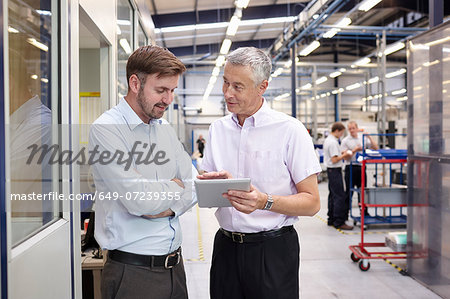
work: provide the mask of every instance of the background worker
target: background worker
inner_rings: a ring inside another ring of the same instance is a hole
[[[354,228],[346,224],[345,221],[347,220],[348,216],[349,207],[345,199],[346,194],[343,187],[342,170],[343,163],[342,160],[351,157],[350,152],[345,152],[341,153],[341,148],[339,144],[339,140],[343,135],[345,131],[345,127],[341,122],[337,122],[332,125],[331,132],[325,140],[323,146],[323,151],[324,157],[323,162],[327,169],[329,193],[328,200],[328,225],[344,230],[350,230]]]

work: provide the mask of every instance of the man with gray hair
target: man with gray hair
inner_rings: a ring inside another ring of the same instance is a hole
[[[251,177],[252,184],[249,192],[232,190],[222,195],[231,202],[232,207],[219,208],[216,213],[220,228],[215,236],[210,279],[210,294],[212,299],[223,298],[290,298],[299,298],[299,244],[297,232],[293,227],[299,216],[313,216],[320,208],[320,202],[316,176],[321,170],[310,136],[301,122],[285,114],[271,109],[263,97],[268,85],[271,68],[271,60],[263,51],[250,47],[238,49],[228,55],[224,69],[223,90],[227,108],[232,113],[212,123],[209,132],[209,141],[206,145],[202,167],[206,172],[197,177],[201,179],[222,179]]]

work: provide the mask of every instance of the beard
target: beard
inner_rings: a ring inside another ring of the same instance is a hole
[[[156,104],[151,104],[147,101],[145,99],[143,90],[141,89],[138,93],[137,98],[137,102],[140,107],[145,114],[145,115],[151,119],[158,119],[162,117],[167,107],[168,106],[161,102]],[[155,110],[154,108],[155,106],[160,107],[165,109],[163,111]]]

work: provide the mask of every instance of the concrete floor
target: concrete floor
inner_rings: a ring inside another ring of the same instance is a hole
[[[343,298],[347,299],[356,298],[424,298],[431,299],[440,297],[410,277],[401,275],[394,267],[382,260],[370,260],[371,267],[366,273],[359,270],[357,263],[351,262],[349,245],[357,245],[360,241],[360,231],[359,226],[349,233],[342,233],[332,227],[326,226],[327,201],[328,191],[327,182],[319,184],[321,203],[321,209],[315,217],[301,217],[295,226],[300,236],[301,254],[300,279],[300,298],[306,299],[313,298]],[[209,299],[209,271],[211,260],[213,238],[218,226],[214,213],[215,209],[199,209],[197,206],[181,217],[184,238],[183,248],[189,295],[192,299]],[[386,231],[394,231],[403,230],[407,228],[378,228],[370,227],[364,237],[367,242],[384,242],[384,235]],[[405,268],[406,260],[391,260],[401,268]],[[358,209],[354,207],[354,214],[358,214]]]

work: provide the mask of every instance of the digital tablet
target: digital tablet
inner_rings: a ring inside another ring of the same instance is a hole
[[[224,198],[221,194],[228,192],[228,190],[237,190],[250,191],[250,178],[241,178],[239,179],[222,179],[200,180],[195,180],[195,186],[197,197],[199,207],[230,207],[232,206],[228,199]]]

